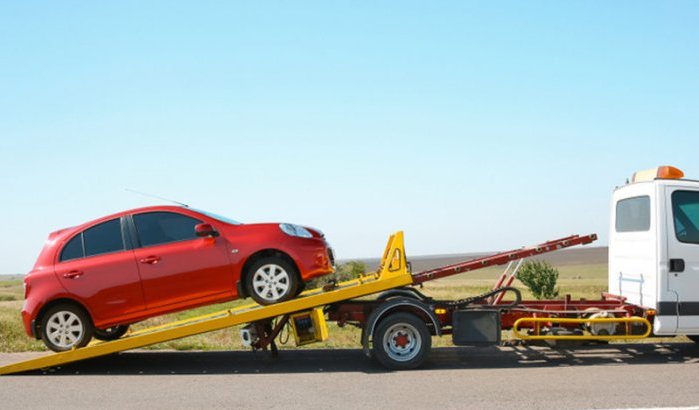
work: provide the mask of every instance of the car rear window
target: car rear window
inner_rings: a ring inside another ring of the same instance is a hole
[[[71,239],[64,247],[61,253],[60,257],[60,261],[65,261],[82,258],[84,257],[84,252],[82,240],[82,232]]]
[[[124,250],[124,244],[122,235],[120,219],[114,219],[89,228],[84,231],[83,235],[85,251],[86,256],[90,256]]]
[[[149,213],[137,214],[133,217],[141,246],[147,246],[193,239],[197,238],[194,227],[202,222],[194,218],[177,213],[167,212],[153,212]]]

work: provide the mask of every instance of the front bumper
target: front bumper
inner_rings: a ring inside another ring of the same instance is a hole
[[[322,241],[313,241],[314,243],[303,246],[297,249],[293,258],[298,266],[301,279],[305,282],[317,277],[329,274],[335,271],[335,266],[334,253],[324,240]]]

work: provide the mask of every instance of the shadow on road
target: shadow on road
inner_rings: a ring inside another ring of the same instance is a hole
[[[278,358],[274,359],[264,352],[230,351],[206,352],[141,351],[127,352],[65,365],[54,369],[31,372],[25,374],[85,375],[151,375],[174,374],[242,374],[352,372],[381,373],[387,371],[373,361],[365,357],[360,349],[336,349],[332,350],[281,350]],[[542,347],[517,346],[511,347],[458,348],[454,347],[433,349],[428,362],[420,370],[481,369],[573,366],[626,365],[686,363],[699,363],[699,347],[692,343],[671,343],[667,344],[644,344],[604,345],[554,349]]]

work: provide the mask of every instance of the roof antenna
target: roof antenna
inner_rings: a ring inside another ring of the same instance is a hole
[[[158,199],[173,203],[184,207],[189,208],[189,205],[186,204],[181,202],[166,198],[151,194],[142,192],[128,188],[125,188],[125,190],[134,193],[139,194],[144,196]]]

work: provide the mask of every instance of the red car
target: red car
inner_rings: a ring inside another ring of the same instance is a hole
[[[22,315],[26,333],[42,341],[53,351],[63,351],[86,345],[93,336],[101,340],[112,340],[123,336],[130,324],[158,315],[249,296],[261,304],[270,304],[290,299],[300,293],[306,281],[333,272],[333,255],[322,233],[313,229],[286,223],[244,224],[213,214],[180,206],[158,206],[127,211],[104,217],[78,226],[57,231],[50,235],[33,269],[25,278],[25,300]]]

